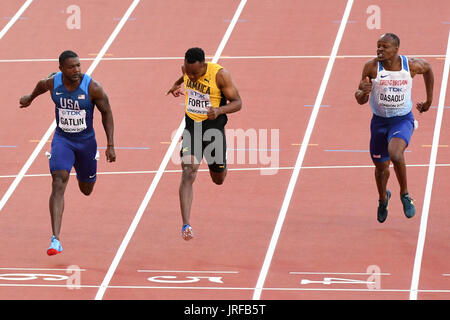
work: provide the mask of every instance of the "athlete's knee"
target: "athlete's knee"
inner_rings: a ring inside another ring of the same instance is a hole
[[[92,193],[93,189],[93,188],[88,189],[86,188],[81,188],[80,190],[82,193],[83,194],[86,196],[88,196]]]
[[[198,170],[198,166],[194,165],[183,165],[182,168],[182,183],[193,183],[196,177]]]
[[[390,142],[388,147],[388,151],[389,155],[391,161],[395,163],[403,162],[404,160],[404,152],[407,146],[406,142],[403,139],[399,138],[392,138]]]
[[[376,163],[375,166],[375,173],[376,177],[380,177],[384,175],[389,173],[389,161],[385,161],[387,162],[380,163]]]
[[[52,193],[56,195],[60,195],[64,194],[66,188],[66,184],[60,180],[53,180],[52,183]]]
[[[403,163],[404,161],[404,155],[402,150],[390,150],[389,153],[390,160],[395,164],[398,163]]]
[[[224,183],[225,179],[223,176],[223,178],[221,177],[213,177],[212,180],[216,185],[222,185]]]
[[[89,196],[93,191],[94,187],[94,183],[88,183],[79,181],[79,188],[82,194],[86,195],[84,196]]]
[[[59,171],[57,172],[53,172],[52,175],[52,193],[57,194],[63,194],[67,185],[68,180],[69,176],[68,172],[64,171]]]
[[[217,185],[221,185],[224,183],[226,176],[226,169],[225,171],[219,172],[214,172],[210,171],[210,175],[212,179],[213,182]]]

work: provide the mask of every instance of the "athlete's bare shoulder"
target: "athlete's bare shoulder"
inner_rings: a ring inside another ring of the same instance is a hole
[[[217,83],[221,83],[228,80],[231,76],[230,74],[225,68],[221,67],[217,72],[216,75],[216,81]]]
[[[423,74],[431,70],[431,66],[425,59],[414,57],[408,57],[408,63],[410,71],[412,78],[416,74]]]
[[[372,79],[376,78],[377,74],[378,60],[377,58],[374,58],[366,62],[363,68],[362,79],[365,79],[365,77],[370,77],[368,78]]]
[[[90,83],[89,87],[93,89],[97,89],[102,87],[100,83],[92,78]]]
[[[101,84],[97,81],[93,79],[92,79],[89,85],[89,94],[90,98],[95,104],[99,109],[101,112],[104,108],[104,106],[108,105],[109,107],[109,102],[108,97],[103,88]]]
[[[93,79],[91,79],[91,81],[89,85],[89,93],[92,97],[96,98],[95,97],[103,96],[104,94],[103,88],[101,84],[97,81]]]
[[[44,87],[48,90],[52,91],[53,90],[54,78],[57,73],[58,72],[51,72],[46,78],[42,79]]]

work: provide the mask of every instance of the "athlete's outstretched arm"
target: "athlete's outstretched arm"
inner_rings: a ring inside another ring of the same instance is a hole
[[[221,69],[216,75],[216,82],[218,87],[222,93],[228,101],[227,104],[218,108],[213,108],[209,107],[207,115],[209,120],[216,119],[220,114],[224,114],[233,113],[241,110],[242,106],[242,101],[238,91],[233,81],[229,72],[225,69]]]
[[[94,104],[96,105],[102,116],[102,123],[106,134],[107,142],[106,157],[108,162],[114,162],[116,159],[114,148],[114,126],[112,110],[109,103],[109,100],[101,85],[95,81],[93,79],[89,89],[90,95],[93,99]]]
[[[421,113],[428,111],[431,105],[433,97],[434,81],[434,76],[431,65],[427,61],[423,59],[417,58],[409,58],[408,62],[409,62],[411,76],[414,77],[415,74],[423,74],[424,82],[425,82],[426,92],[427,98],[425,102],[421,102],[417,103],[416,107]]]
[[[182,90],[181,89],[181,85],[184,81],[184,76],[181,76],[173,85],[166,93],[167,96],[170,92],[174,97],[177,97],[184,94]]]
[[[172,87],[166,93],[167,96],[170,92],[174,97],[177,97],[181,95],[184,95],[183,91],[181,89],[181,85],[184,81],[184,73],[185,75],[184,65],[182,65],[181,68],[182,72],[182,76],[176,80]]]
[[[48,76],[46,78],[39,81],[31,94],[25,95],[21,98],[19,102],[20,104],[20,108],[25,108],[29,106],[36,97],[52,89],[53,83],[53,77],[56,73],[53,72]]]

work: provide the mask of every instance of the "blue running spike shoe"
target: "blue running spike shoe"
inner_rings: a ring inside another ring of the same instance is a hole
[[[183,239],[187,241],[193,238],[193,234],[192,227],[188,224],[184,224],[182,228],[182,235]]]
[[[415,214],[416,210],[414,204],[414,200],[410,197],[408,193],[405,194],[400,196],[403,206],[403,210],[406,217],[408,218],[412,218]]]
[[[379,203],[377,215],[377,220],[381,223],[382,223],[386,220],[388,213],[388,206],[389,200],[391,196],[391,192],[388,190],[386,191],[387,195],[387,199],[384,203],[379,200]]]
[[[55,255],[62,252],[63,250],[62,246],[59,240],[54,237],[56,236],[52,236],[51,241],[50,247],[47,250],[47,254],[50,256]]]

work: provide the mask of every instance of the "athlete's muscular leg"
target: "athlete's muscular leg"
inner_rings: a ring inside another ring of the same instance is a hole
[[[383,162],[374,162],[375,166],[375,177],[377,188],[379,195],[379,200],[383,202],[383,203],[387,201],[387,193],[386,193],[388,178],[389,180],[390,172],[389,170],[390,160]]]
[[[393,164],[394,168],[400,187],[400,194],[402,195],[408,193],[407,183],[406,166],[404,155],[404,152],[407,146],[405,141],[400,138],[392,138],[388,146],[388,150],[390,158]]]
[[[78,181],[79,188],[82,193],[87,196],[88,196],[92,193],[95,183],[96,182],[86,182]]]
[[[49,201],[49,206],[51,218],[51,223],[53,234],[59,241],[59,236],[61,227],[62,217],[64,209],[64,195],[67,184],[69,180],[69,172],[65,170],[59,170],[51,173],[52,177],[52,190]]]
[[[210,175],[212,179],[212,180],[215,184],[219,185],[223,184],[224,181],[226,177],[227,173],[227,169],[223,170],[225,171],[219,172],[215,172],[210,170]]]
[[[190,215],[191,207],[193,199],[193,184],[195,180],[198,170],[200,164],[197,164],[194,156],[187,156],[183,157],[181,167],[182,165],[182,174],[181,181],[179,189],[180,205],[183,224],[190,224]]]

